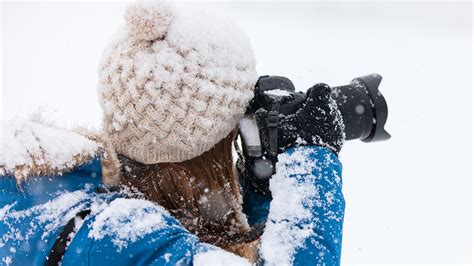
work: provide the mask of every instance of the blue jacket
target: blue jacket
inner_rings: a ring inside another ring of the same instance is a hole
[[[63,265],[149,265],[236,264],[246,264],[245,260],[211,245],[200,242],[198,238],[190,233],[162,207],[144,199],[132,197],[129,191],[101,192],[96,188],[102,187],[100,159],[96,159],[62,176],[29,178],[20,188],[16,184],[15,178],[11,176],[0,177],[0,265],[44,265],[56,239],[67,222],[74,218],[77,230],[73,236],[62,259]],[[273,198],[266,196],[243,183],[244,209],[251,225],[266,221],[266,228],[261,238],[260,259],[263,264],[276,265],[292,264],[297,265],[338,265],[340,261],[343,217],[345,205],[341,189],[341,164],[335,154],[322,147],[296,147],[280,155],[276,173],[270,183]],[[83,220],[75,214],[87,209],[92,211]]]

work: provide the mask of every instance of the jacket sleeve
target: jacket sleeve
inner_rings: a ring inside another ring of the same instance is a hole
[[[243,205],[242,203],[243,210],[246,215],[249,225],[253,226],[265,223],[268,216],[270,203],[272,199],[270,193],[266,194],[258,190],[244,178],[240,177],[239,179],[242,191],[243,201]]]
[[[295,147],[279,155],[275,173],[270,182],[270,188],[272,195],[266,228],[261,240],[260,257],[266,265],[340,265],[342,232],[345,203],[342,193],[342,183],[341,176],[342,168],[337,156],[326,148],[312,146],[310,147]]]

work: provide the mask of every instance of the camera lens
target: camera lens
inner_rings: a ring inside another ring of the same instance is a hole
[[[369,142],[386,140],[390,138],[390,134],[384,130],[384,126],[386,122],[388,113],[387,104],[383,96],[378,89],[380,83],[382,79],[381,75],[375,74],[365,76],[353,79],[349,85],[341,86],[333,88],[332,94],[337,103],[338,107],[342,114],[345,127],[346,140],[359,139],[365,142]]]

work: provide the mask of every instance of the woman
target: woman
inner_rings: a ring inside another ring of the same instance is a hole
[[[252,185],[250,170],[234,168],[232,149],[240,121],[253,95],[253,86],[257,79],[253,54],[247,39],[234,25],[210,16],[172,7],[162,2],[142,3],[130,5],[125,14],[127,24],[106,50],[99,71],[99,96],[104,112],[104,134],[76,133],[32,122],[16,122],[5,127],[0,160],[0,206],[1,260],[3,264],[128,265],[147,264],[241,264],[256,262],[278,265],[291,264],[339,264],[344,206],[341,188],[341,166],[336,155],[342,146],[343,134],[340,114],[330,95],[330,87],[320,83],[309,90],[307,99],[294,114],[280,117],[278,124],[278,160],[275,173],[270,182],[271,195]],[[268,111],[261,109],[256,112],[262,142],[267,142]]]

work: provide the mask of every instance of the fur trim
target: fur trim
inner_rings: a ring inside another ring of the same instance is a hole
[[[99,143],[101,143],[100,152],[102,158],[101,162],[102,168],[102,179],[103,183],[111,186],[115,186],[120,184],[121,176],[121,164],[119,160],[116,152],[110,139],[105,134],[101,133],[94,133],[82,132],[86,137]]]
[[[14,175],[19,183],[25,180],[30,176],[45,175],[51,176],[56,175],[61,175],[79,165],[87,162],[93,159],[98,153],[100,146],[99,144],[80,135],[74,132],[27,120],[17,119],[6,123],[2,123],[0,149],[0,176],[5,175]]]

